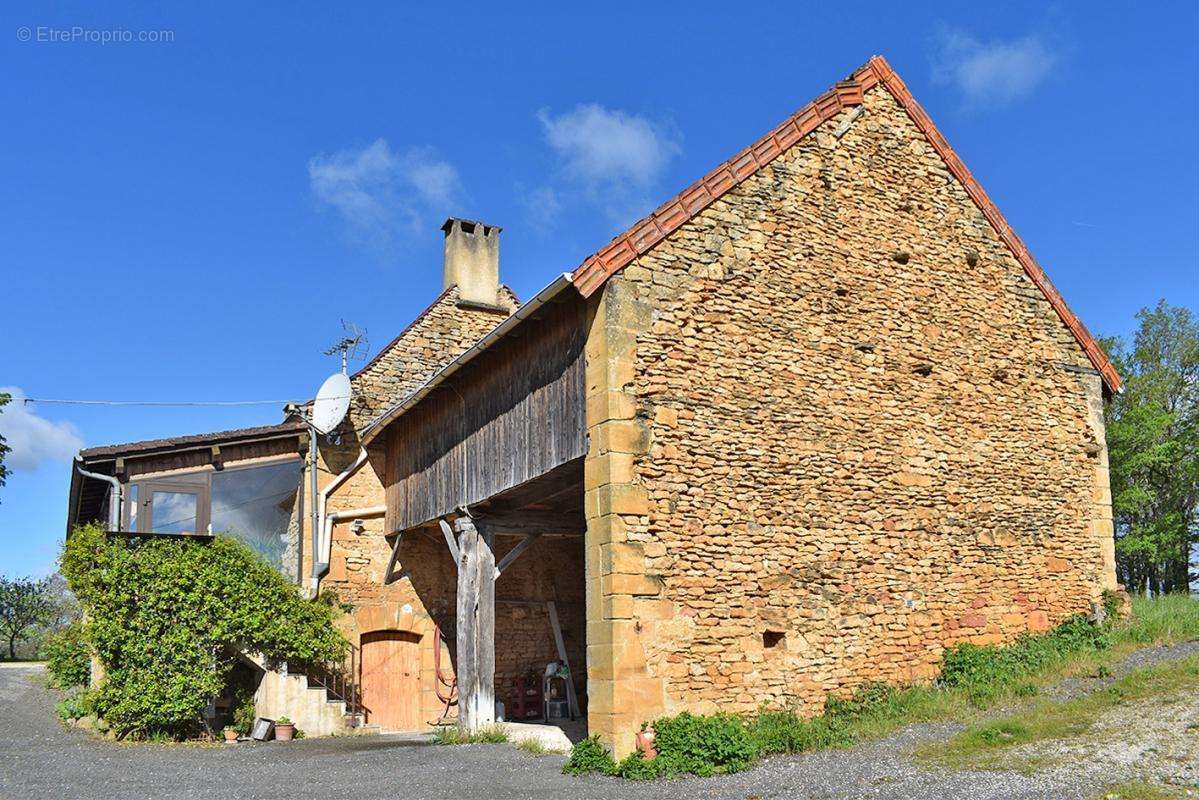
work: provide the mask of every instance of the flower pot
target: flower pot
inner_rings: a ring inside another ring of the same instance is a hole
[[[239,735],[237,731],[233,729],[227,729],[223,730],[225,743],[235,743],[238,741]]]
[[[656,730],[651,726],[646,726],[646,728],[636,734],[635,739],[636,748],[641,752],[645,760],[652,760],[657,757],[657,752],[654,746],[654,742],[656,738]]]
[[[291,723],[276,723],[274,730],[276,740],[281,741],[291,741],[294,735],[295,725]]]

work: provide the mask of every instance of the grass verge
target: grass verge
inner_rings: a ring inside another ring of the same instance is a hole
[[[1116,785],[1108,788],[1093,797],[1092,800],[1182,800],[1199,797],[1199,791],[1141,782]]]
[[[517,745],[518,749],[527,754],[538,757],[550,754],[551,753],[560,752],[546,747],[540,740],[531,737],[520,740]]]
[[[1038,702],[1025,710],[998,719],[977,724],[947,741],[926,745],[916,752],[918,760],[956,768],[994,768],[999,766],[1005,751],[1013,747],[1038,741],[1071,738],[1085,734],[1105,712],[1122,703],[1191,690],[1199,689],[1199,657],[1192,657],[1180,661],[1134,670],[1108,687],[1087,695],[1062,702]]]
[[[508,735],[502,726],[497,725],[486,727],[474,732],[467,732],[455,725],[441,727],[435,732],[433,742],[438,745],[457,745],[486,743],[491,744],[508,742]]]

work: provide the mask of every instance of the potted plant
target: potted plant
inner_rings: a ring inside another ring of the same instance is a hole
[[[234,726],[228,726],[223,729],[224,739],[226,743],[236,743],[239,738],[239,732]]]
[[[287,716],[281,716],[275,722],[274,732],[276,741],[290,741],[294,738],[295,726]]]

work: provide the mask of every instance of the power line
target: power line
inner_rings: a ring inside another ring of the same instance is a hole
[[[175,401],[129,400],[74,399],[21,397],[13,399],[27,403],[70,405],[114,406],[171,407],[195,407],[200,406],[223,407],[266,405],[304,404],[311,401],[286,399],[272,400],[181,400]],[[343,397],[331,397],[328,399],[346,399]]]

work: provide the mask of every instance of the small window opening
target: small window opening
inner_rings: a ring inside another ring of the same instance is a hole
[[[926,377],[930,375],[932,371],[932,365],[926,363],[924,364],[919,364],[913,369],[913,373],[920,376]]]
[[[762,635],[764,649],[775,649],[781,646],[785,641],[785,632],[770,630],[765,630]]]
[[[461,228],[464,233],[472,235],[475,233],[475,227],[474,223],[463,221],[459,224],[461,224]]]
[[[835,289],[835,294],[839,297],[846,297],[849,293],[849,289],[843,287]]]

